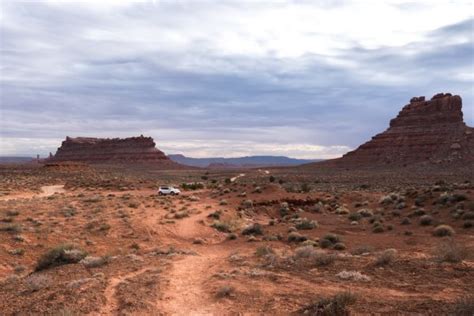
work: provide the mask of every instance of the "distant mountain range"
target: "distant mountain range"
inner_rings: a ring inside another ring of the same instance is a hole
[[[190,166],[206,168],[253,168],[264,167],[287,166],[292,166],[321,161],[324,159],[299,159],[282,156],[250,156],[234,158],[223,158],[219,157],[203,158],[193,158],[178,154],[171,154],[167,156],[172,160],[178,163]]]
[[[8,156],[0,156],[0,163],[28,163],[34,161],[35,158],[31,157],[26,157]]]

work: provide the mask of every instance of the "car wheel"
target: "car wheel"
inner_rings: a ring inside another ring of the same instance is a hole
[[[161,196],[164,194],[161,192],[157,193]]]
[[[175,195],[175,193],[173,192],[171,192],[170,195]]]

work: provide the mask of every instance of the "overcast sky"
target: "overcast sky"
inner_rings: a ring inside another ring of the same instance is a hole
[[[158,147],[167,153],[181,153],[192,157],[257,155],[264,154],[309,158],[337,157],[383,131],[412,96],[425,95],[429,98],[437,92],[451,92],[462,96],[465,121],[472,126],[474,121],[474,28],[471,1],[289,1],[249,1],[213,0],[132,2],[110,1],[0,1],[0,103],[0,155],[19,155],[54,152],[66,136],[123,137],[143,134],[154,137]]]

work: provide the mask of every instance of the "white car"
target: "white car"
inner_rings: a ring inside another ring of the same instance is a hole
[[[158,192],[159,195],[178,195],[182,192],[180,190],[171,186],[160,186]]]

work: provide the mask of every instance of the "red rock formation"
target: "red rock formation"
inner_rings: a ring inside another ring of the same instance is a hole
[[[180,166],[173,162],[161,151],[156,148],[152,138],[140,136],[121,139],[119,138],[108,139],[79,137],[75,138],[67,137],[54,156],[50,157],[46,162],[70,162],[103,163],[156,163],[165,164],[171,166]]]
[[[434,96],[427,102],[424,97],[415,97],[411,99],[409,104],[405,105],[396,118],[390,121],[390,127],[384,132],[377,135],[355,150],[348,153],[339,159],[332,160],[331,163],[347,166],[356,165],[405,165],[422,162],[427,163],[474,163],[474,128],[466,126],[463,120],[461,96],[441,93]]]

